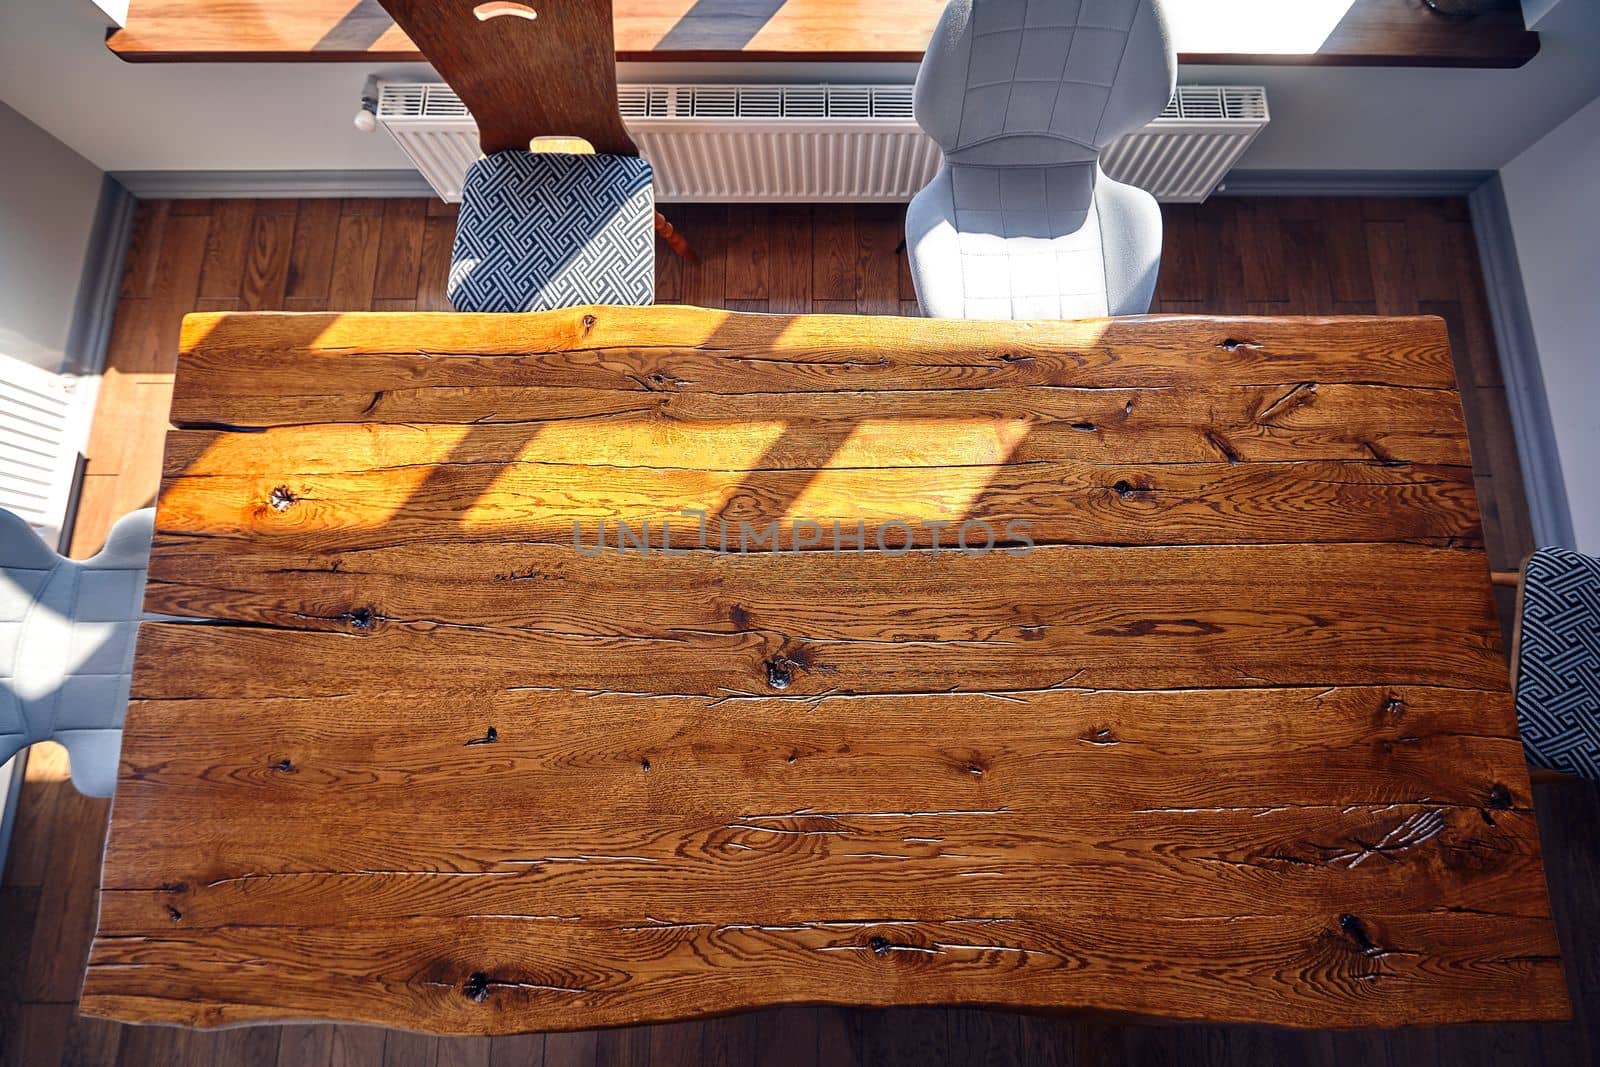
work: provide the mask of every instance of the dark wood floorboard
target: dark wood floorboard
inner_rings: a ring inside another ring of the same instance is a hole
[[[1600,796],[1595,786],[1541,786],[1535,790],[1548,874],[1577,1016],[1571,1024],[1451,1028],[1393,1032],[1290,1032],[1238,1026],[1142,1025],[979,1010],[780,1008],[719,1019],[608,1031],[489,1039],[443,1039],[343,1025],[259,1027],[209,1033],[129,1027],[76,1016],[75,1003],[93,924],[99,861],[109,805],[73,792],[59,748],[36,747],[0,892],[0,1050],[8,1066],[226,1064],[230,1067],[355,1067],[381,1063],[427,1067],[595,1067],[688,1064],[842,1067],[852,1064],[1081,1064],[1574,1065],[1600,1062]],[[442,309],[455,209],[434,200],[148,201],[140,206],[87,466],[73,550],[79,557],[97,550],[114,518],[154,499],[181,314],[195,309]],[[1454,348],[1492,564],[1511,568],[1532,547],[1526,507],[1466,204],[1460,199],[1217,199],[1202,205],[1168,205],[1163,268],[1154,311],[1279,314],[1428,313],[1446,318]],[[670,216],[700,254],[695,264],[658,249],[658,299],[754,311],[917,314],[900,238],[902,211],[891,205],[676,206]]]

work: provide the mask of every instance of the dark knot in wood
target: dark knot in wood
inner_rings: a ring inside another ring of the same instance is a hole
[[[1086,421],[1078,422],[1072,424],[1072,429],[1082,432],[1093,432],[1098,428],[1094,422]]]
[[[1121,497],[1126,498],[1133,494],[1134,488],[1131,483],[1126,480],[1118,480],[1112,487],[1115,492]]]
[[[490,981],[487,975],[482,972],[475,972],[468,977],[462,988],[463,994],[475,1003],[482,1003],[488,998]]]
[[[286,511],[296,503],[299,498],[286,486],[281,485],[272,489],[269,495],[269,504],[275,511],[282,512]]]
[[[353,628],[359,631],[371,631],[378,617],[376,613],[370,607],[360,607],[344,614],[341,618]]]
[[[1090,631],[1091,636],[1141,638],[1151,636],[1203,636],[1223,633],[1223,627],[1219,624],[1193,618],[1165,619],[1147,618],[1132,620],[1119,626],[1106,627]]]
[[[596,316],[592,314],[585,314],[582,318],[582,325],[586,333],[596,325]]]
[[[640,764],[641,770],[644,772],[649,772],[652,767],[651,761],[647,758],[642,758]]]
[[[484,736],[466,741],[464,746],[471,746],[497,743],[498,737],[496,728],[490,724]]]
[[[1102,746],[1113,746],[1119,744],[1120,740],[1112,728],[1108,726],[1100,726],[1100,727],[1087,731],[1080,735],[1080,740],[1091,745]]]
[[[1351,939],[1363,953],[1374,952],[1377,948],[1360,918],[1352,914],[1346,913],[1339,916],[1338,920],[1341,931]]]
[[[294,773],[296,769],[290,758],[284,758],[272,765],[272,769],[284,773]]]
[[[767,682],[770,687],[776,690],[785,690],[792,684],[793,676],[789,663],[784,660],[775,658],[767,661]]]
[[[869,941],[869,946],[874,955],[881,958],[888,955],[892,947],[891,943],[884,936],[878,935],[872,937]]]
[[[1506,810],[1510,808],[1512,803],[1512,797],[1507,787],[1500,783],[1495,783],[1490,789],[1488,799],[1488,807],[1494,810]]]

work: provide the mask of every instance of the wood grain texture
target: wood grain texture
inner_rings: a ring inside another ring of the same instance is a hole
[[[220,542],[209,555],[172,538],[152,567],[152,609],[253,624],[203,627],[149,623],[141,636],[137,696],[201,696],[216,687],[258,697],[343,693],[381,683],[397,661],[435,649],[451,663],[449,677],[412,679],[417,688],[526,685],[710,694],[1040,689],[1065,684],[1124,689],[1411,682],[1490,689],[1504,686],[1503,657],[1480,552],[1395,545],[1169,548],[1041,548],[1029,554],[767,552],[607,555],[584,561],[569,546],[401,546],[322,559]],[[272,672],[258,671],[258,658],[275,648],[286,654]]]
[[[944,6],[944,0],[741,0],[714,4],[685,0],[615,0],[615,56],[621,61],[847,61],[914,62],[919,61]],[[347,0],[304,0],[271,7],[232,0],[133,0],[124,26],[109,35],[109,48],[128,61],[416,61],[423,58],[413,43],[372,4],[351,5]],[[1447,18],[1407,0],[1357,0],[1315,52],[1302,55],[1202,52],[1180,38],[1175,42],[1182,62],[1194,64],[1308,63],[1313,64],[1495,67],[1520,67],[1539,51],[1539,35],[1524,30],[1520,15],[1510,3],[1471,18]]]
[[[537,137],[579,138],[601,154],[633,156],[639,155],[618,111],[611,0],[585,0],[581,3],[546,6],[537,13],[529,4],[484,4],[471,0],[381,0],[382,6],[417,45],[425,58],[462,100],[477,124],[482,151],[526,150]],[[497,7],[506,13],[496,18]]]
[[[1151,319],[1002,325],[845,316],[760,316],[669,308],[581,308],[542,315],[206,315],[186,321],[146,607],[210,623],[150,622],[142,630],[84,1010],[120,1018],[204,1025],[328,1017],[455,1034],[505,1034],[673,1019],[776,1003],[1048,1006],[1310,1027],[1560,1017],[1567,1009],[1444,329],[1438,319]],[[686,507],[742,522],[906,523],[895,544],[836,552],[791,535],[725,552],[688,522],[661,528],[649,553],[573,543],[572,521],[671,519]],[[993,551],[960,551],[951,531],[977,519],[1031,529]]]

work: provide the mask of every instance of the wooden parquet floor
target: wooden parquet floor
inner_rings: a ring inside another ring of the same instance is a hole
[[[1353,1065],[1590,1064],[1600,1061],[1600,856],[1592,830],[1600,819],[1600,786],[1537,786],[1536,798],[1549,882],[1577,1019],[1571,1024],[1302,1033],[1238,1026],[1149,1025],[977,1010],[783,1008],[718,1019],[605,1031],[502,1038],[445,1039],[350,1025],[259,1027],[204,1033],[78,1018],[76,1002],[95,915],[95,894],[109,802],[83,798],[71,788],[61,750],[45,744],[34,749],[0,893],[0,1050],[5,1065],[151,1065],[503,1067],[710,1064],[1326,1064]],[[141,204],[100,396],[73,542],[74,556],[94,553],[115,517],[154,501],[181,315],[193,309],[446,310],[443,289],[454,225],[453,208],[427,199],[149,201]],[[1513,569],[1533,542],[1470,222],[1462,199],[1214,199],[1203,205],[1166,205],[1166,247],[1154,311],[1191,313],[1330,314],[1438,314],[1450,328],[1492,566]],[[700,252],[697,264],[658,250],[658,300],[751,311],[916,314],[900,241],[904,211],[895,205],[675,206],[670,217]]]

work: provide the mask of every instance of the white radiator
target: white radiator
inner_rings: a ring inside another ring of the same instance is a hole
[[[51,373],[8,356],[0,355],[0,507],[21,516],[53,546],[60,546],[81,449],[85,444],[92,398],[82,379]]]
[[[658,201],[759,202],[906,201],[927,182],[938,167],[941,152],[912,120],[912,85],[621,85],[618,100],[628,128],[655,171],[655,190]],[[1262,87],[1181,86],[1161,117],[1117,142],[1101,156],[1103,168],[1113,178],[1143,187],[1163,201],[1198,202],[1207,198],[1270,118]],[[381,83],[377,117],[443,200],[459,201],[465,171],[479,155],[475,123],[451,89],[440,83]]]

